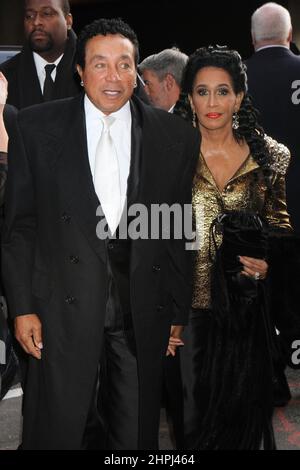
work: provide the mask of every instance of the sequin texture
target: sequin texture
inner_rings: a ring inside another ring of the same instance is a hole
[[[267,144],[270,150],[271,156],[269,167],[270,173],[270,187],[268,187],[262,169],[250,154],[233,177],[228,182],[222,191],[219,190],[209,169],[202,155],[200,154],[197,174],[194,181],[193,190],[193,211],[195,227],[197,232],[197,237],[200,242],[200,249],[195,253],[194,268],[193,297],[192,304],[193,308],[205,309],[210,307],[210,275],[212,263],[209,256],[209,232],[212,221],[225,210],[248,210],[261,214],[271,226],[291,229],[289,218],[286,207],[285,188],[285,176],[290,160],[290,152],[284,145],[280,144],[270,137],[266,136]],[[219,245],[222,240],[222,234],[218,233],[216,238]]]

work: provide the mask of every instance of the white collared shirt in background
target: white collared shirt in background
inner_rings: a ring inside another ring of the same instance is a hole
[[[57,68],[57,67],[61,60],[63,56],[63,54],[55,61],[50,63],[43,59],[40,55],[35,52],[33,52],[33,56],[36,68],[37,74],[41,88],[42,94],[43,92],[45,79],[46,77],[45,66],[50,64],[54,64],[56,66],[52,72],[51,76],[54,82],[56,78]]]

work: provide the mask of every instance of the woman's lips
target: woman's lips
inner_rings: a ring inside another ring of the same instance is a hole
[[[222,115],[219,113],[209,113],[208,112],[207,117],[211,119],[216,119],[220,117]]]

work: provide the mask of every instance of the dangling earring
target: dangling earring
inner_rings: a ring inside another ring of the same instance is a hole
[[[134,88],[138,87],[137,86],[137,82],[134,83]]]
[[[197,119],[195,111],[193,109],[192,124],[195,129],[197,126],[197,124],[196,119]]]
[[[232,118],[232,127],[235,131],[236,130],[239,128],[239,116],[237,112],[234,112]]]
[[[82,81],[81,80],[80,85],[83,87],[84,86],[84,82]]]

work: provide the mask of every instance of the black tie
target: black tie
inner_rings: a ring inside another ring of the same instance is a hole
[[[51,76],[52,71],[53,71],[56,66],[57,65],[51,64],[49,64],[45,66],[45,71],[46,75],[44,83],[44,87],[43,92],[44,101],[48,101],[53,100],[54,96],[54,82]]]

